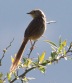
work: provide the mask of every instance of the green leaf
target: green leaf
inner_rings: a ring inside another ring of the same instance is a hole
[[[36,78],[32,77],[27,77],[28,80],[34,80]]]
[[[55,43],[49,40],[46,40],[47,44],[48,42],[49,44],[54,46],[57,47]]]
[[[7,73],[7,77],[9,82],[11,81],[11,73]]]
[[[24,63],[24,67],[30,67],[30,66],[32,62],[32,60],[28,58],[27,58],[25,62]]]
[[[13,72],[14,77],[17,79],[19,79],[19,78],[17,74],[19,73]]]
[[[0,73],[0,79],[4,76],[2,75],[4,74]]]
[[[72,60],[72,58],[70,56],[66,57],[70,60]]]
[[[62,41],[61,36],[59,38],[59,46],[60,46]]]
[[[57,50],[57,47],[53,46],[51,46],[52,50],[55,51]]]
[[[45,56],[45,52],[44,51],[41,55],[40,57],[39,55],[39,63],[42,63],[44,60]]]
[[[45,67],[44,66],[40,66],[39,69],[42,73],[45,73]]]
[[[66,57],[66,49],[64,47],[64,54]]]
[[[69,58],[65,57],[63,58],[66,60]]]
[[[65,39],[62,43],[61,41],[61,44],[58,49],[58,53],[61,53],[64,48],[65,47],[67,42],[66,41]]]
[[[65,39],[61,44],[64,48],[65,47],[67,43]]]
[[[28,58],[23,58],[23,62],[25,63],[27,59]]]
[[[4,83],[2,79],[0,79],[0,83]]]
[[[46,61],[45,59],[41,65],[44,66],[46,66],[48,63],[47,59]]]
[[[56,57],[59,55],[55,52],[51,52],[51,55],[52,59],[58,58]]]
[[[27,77],[25,77],[21,80],[23,80],[23,82],[28,83],[28,81],[29,81]]]

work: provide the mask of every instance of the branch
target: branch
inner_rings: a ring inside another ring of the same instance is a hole
[[[36,68],[39,68],[37,67],[41,65],[44,66],[48,65],[48,63],[54,63],[56,61],[57,62],[63,58],[65,58],[65,55],[61,55],[63,56],[59,56],[59,58],[56,58],[51,60],[47,60],[44,62],[40,64],[36,65],[35,65],[32,67],[28,69],[26,69],[24,73],[18,76],[22,81],[22,77],[23,79],[25,77],[27,73]],[[67,51],[66,50],[66,54],[70,52],[72,52],[71,47],[72,49],[72,43],[71,43]],[[15,78],[9,83],[12,83],[18,79],[16,78]]]
[[[25,75],[30,71],[36,68],[37,67],[33,67],[27,70],[22,74],[17,77],[21,78],[25,77]],[[15,78],[9,83],[12,83],[18,79],[16,78]]]
[[[69,47],[66,53],[67,55],[68,52],[72,52],[71,47],[72,49],[72,42],[71,42]]]
[[[48,21],[47,24],[56,23],[56,21]]]
[[[66,54],[61,56],[60,55],[58,59],[55,59],[57,58],[50,60],[45,60],[47,61],[41,64],[39,64],[44,66],[48,64],[48,63],[52,63],[56,61],[57,62],[63,58],[67,57],[65,55],[66,55],[71,52],[72,54],[72,49],[71,51],[72,46],[72,42],[71,42],[69,47],[67,51],[66,50]]]
[[[3,50],[3,54],[0,60],[0,65],[1,67],[1,62],[3,59],[7,50],[9,49],[11,45],[14,40],[14,37],[13,39],[7,47]]]

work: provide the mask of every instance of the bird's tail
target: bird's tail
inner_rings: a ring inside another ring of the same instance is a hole
[[[12,65],[11,64],[10,72],[14,71],[18,65],[18,63],[20,60],[23,52],[28,41],[28,38],[24,38],[24,39],[18,52],[16,55],[16,56]]]

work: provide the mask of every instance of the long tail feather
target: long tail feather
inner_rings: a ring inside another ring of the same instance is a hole
[[[23,52],[28,41],[28,38],[24,38],[24,39],[18,52],[16,56],[12,65],[10,69],[10,72],[14,71],[18,65],[18,63],[20,60]]]

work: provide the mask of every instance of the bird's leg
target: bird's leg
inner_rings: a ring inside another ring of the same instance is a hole
[[[30,39],[31,47],[32,45],[32,40]]]
[[[32,45],[32,40],[30,40],[31,44],[30,53],[28,54],[28,58],[29,58],[31,53],[35,46],[34,46],[36,42],[35,40],[33,44]]]
[[[32,43],[32,40],[30,40],[31,46],[30,50],[33,50],[35,46],[33,44],[35,43]]]

